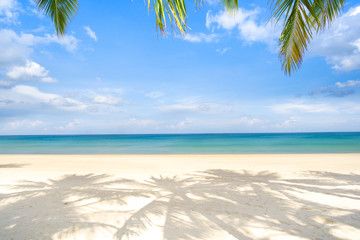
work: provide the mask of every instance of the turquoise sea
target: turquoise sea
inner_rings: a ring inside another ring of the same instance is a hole
[[[360,132],[355,133],[288,133],[244,134],[164,134],[142,135],[52,135],[30,136],[0,136],[0,154],[228,154],[247,153],[251,154],[264,153],[360,153]]]

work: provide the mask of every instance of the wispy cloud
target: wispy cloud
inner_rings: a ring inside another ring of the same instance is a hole
[[[46,33],[44,36],[39,36],[31,34],[26,34],[24,33],[18,34],[14,31],[9,29],[0,29],[0,67],[5,67],[12,66],[15,64],[24,64],[28,60],[30,55],[33,51],[33,47],[40,44],[45,44],[56,43],[65,47],[68,51],[72,51],[76,50],[79,40],[72,35],[68,35],[62,38],[58,38],[55,34],[51,35]]]
[[[19,6],[18,2],[15,0],[0,0],[0,22],[7,23],[17,23],[18,14]]]
[[[157,99],[163,96],[164,94],[162,92],[156,91],[151,91],[153,92],[149,92],[145,94],[145,96],[153,99]]]
[[[122,102],[122,98],[121,98],[110,96],[109,96],[98,95],[94,97],[92,101],[93,103],[104,104],[113,105],[117,105]]]
[[[298,123],[298,120],[294,117],[290,117],[290,118],[280,123],[275,124],[274,127],[276,128],[280,128],[280,129],[292,127],[294,125]]]
[[[158,107],[159,110],[165,112],[201,112],[201,108],[199,105],[195,104],[173,104],[171,105],[165,105]]]
[[[76,127],[81,125],[81,121],[77,119],[76,119],[72,121],[67,123],[68,124],[62,125],[61,124],[58,128],[57,126],[58,129],[63,131],[66,130],[74,130]]]
[[[41,127],[43,127],[47,125],[47,123],[41,120],[36,120],[22,119],[24,120],[19,120],[9,121],[5,122],[4,127],[1,129],[5,131],[20,129],[18,128],[31,129],[35,129]]]
[[[157,107],[158,110],[162,112],[183,113],[204,113],[211,114],[225,112],[233,111],[233,106],[229,104],[214,103],[206,102],[189,102],[185,101],[180,103],[174,104],[164,105]]]
[[[19,35],[12,30],[6,29],[1,29],[0,32],[0,66],[5,67],[12,66],[15,64],[20,64],[25,63],[27,59],[32,51],[31,46],[35,45],[33,40],[32,40],[34,36],[31,34],[21,34]]]
[[[234,122],[233,120],[233,124],[240,125],[251,125],[262,124],[263,122],[263,121],[257,118],[242,117],[238,119],[237,118]]]
[[[227,52],[230,48],[219,48],[221,49],[216,49],[216,53],[217,52],[221,55],[222,55]]]
[[[78,39],[73,35],[65,35],[65,36],[60,38],[55,34],[45,34],[45,36],[44,37],[38,36],[35,37],[35,42],[38,43],[56,43],[61,45],[65,47],[69,52],[73,52],[74,51],[78,48],[78,43],[81,41]]]
[[[318,113],[334,113],[338,112],[336,108],[335,107],[328,104],[322,103],[313,103],[309,104],[305,103],[298,103],[294,102],[296,103],[289,103],[277,104],[270,106],[271,110],[277,113],[290,113],[297,112]]]
[[[355,93],[355,91],[353,89],[339,90],[332,87],[324,87],[320,88],[317,88],[312,90],[309,94],[310,96],[319,95],[317,94],[322,94],[327,96],[336,97],[344,97]]]
[[[335,85],[340,88],[350,87],[354,87],[358,85],[360,85],[360,80],[349,80],[345,82],[336,82],[336,84]],[[359,9],[360,11],[360,8]]]
[[[218,4],[221,2],[218,0],[206,0],[206,4],[207,2],[208,4],[213,6]]]
[[[183,40],[190,42],[198,43],[203,42],[208,42],[206,43],[215,42],[219,40],[219,35],[214,33],[209,34],[201,33],[196,33],[192,34],[188,33],[183,37]]]
[[[5,107],[28,108],[31,106],[38,107],[39,109],[45,106],[54,107],[62,110],[71,111],[81,111],[86,109],[87,105],[77,100],[70,98],[61,96],[57,94],[42,92],[38,88],[30,86],[24,85],[18,85],[8,89],[2,89],[1,92],[0,102],[0,106]]]
[[[337,82],[332,86],[317,88],[313,89],[308,95],[312,96],[321,94],[324,95],[334,97],[343,97],[354,94],[356,92],[354,88],[358,85],[360,85],[360,81],[358,80],[347,80],[349,81],[341,82]]]
[[[134,126],[143,127],[154,126],[158,124],[156,121],[149,119],[141,119],[137,118],[133,117],[135,118],[131,118],[123,122],[122,121],[122,125],[129,126]]]
[[[175,130],[184,129],[185,129],[193,124],[193,120],[189,119],[185,119],[185,120],[178,122],[179,123],[169,125],[168,128]]]
[[[97,41],[98,40],[96,35],[95,31],[92,30],[89,26],[85,26],[84,28],[88,36],[94,40],[95,41]]]

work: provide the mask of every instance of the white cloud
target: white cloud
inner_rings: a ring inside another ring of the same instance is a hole
[[[25,63],[32,50],[30,46],[34,44],[33,41],[34,36],[31,34],[22,34],[18,35],[12,30],[5,29],[1,29],[0,32],[0,66],[4,67],[11,66],[14,64],[21,64]]]
[[[6,73],[5,78],[2,79],[0,83],[0,87],[6,87],[14,85],[18,81],[56,82],[56,80],[48,75],[48,71],[38,63],[30,60],[30,56],[33,51],[33,47],[37,45],[55,43],[62,45],[69,51],[74,51],[77,47],[78,41],[74,36],[68,35],[60,39],[55,35],[51,35],[47,34],[43,36],[38,36],[31,34],[26,34],[24,33],[18,34],[14,31],[9,29],[0,29],[0,73]]]
[[[193,121],[189,119],[185,119],[185,120],[178,122],[180,123],[170,125],[169,128],[172,129],[184,129],[193,124]]]
[[[202,103],[188,102],[185,102],[177,104],[164,105],[156,108],[159,110],[163,112],[180,112],[178,113],[184,112],[205,113],[211,113],[209,114],[216,113],[232,111],[233,110],[233,106],[227,104],[209,103]]]
[[[35,87],[23,85],[18,85],[8,89],[4,89],[0,91],[0,106],[4,107],[9,105],[12,106],[20,106],[24,108],[28,108],[30,106],[36,106],[36,105],[40,107],[45,105],[68,111],[81,111],[87,109],[87,105],[71,98],[63,97],[59,95],[50,93],[41,92]]]
[[[235,29],[239,31],[240,38],[246,42],[250,44],[254,42],[262,42],[268,44],[272,49],[277,44],[276,39],[278,38],[280,31],[276,28],[270,24],[263,23],[257,21],[257,17],[260,13],[260,10],[257,8],[250,10],[239,8],[235,14],[232,14],[225,10],[221,11],[214,15],[209,11],[206,17],[206,27],[210,29],[214,27],[218,29],[221,28],[226,30],[230,30]]]
[[[327,63],[332,65],[333,68],[337,70],[348,71],[360,69],[360,6],[358,6],[349,10],[338,18],[329,29],[326,30],[314,38],[309,47],[309,54],[312,56],[322,56],[326,58]]]
[[[82,102],[87,105],[86,111],[92,114],[115,114],[123,111],[123,105],[124,101],[120,94],[124,91],[122,89],[114,88],[101,88],[96,91],[91,89],[86,89],[70,92],[65,96],[78,99]]]
[[[16,1],[12,0],[0,0],[0,13],[2,13],[5,9],[9,9],[13,7],[14,7],[14,6],[16,3]]]
[[[32,120],[25,119],[23,120],[19,120],[6,122],[4,125],[3,130],[7,131],[12,130],[18,129],[21,128],[36,128],[47,125],[46,124],[46,123],[40,120],[36,120],[32,121]]]
[[[77,49],[77,47],[79,40],[72,35],[67,35],[63,37],[59,38],[56,34],[46,34],[43,36],[38,36],[31,34],[26,34],[24,33],[18,34],[12,30],[8,29],[0,29],[0,49],[2,53],[0,57],[0,64],[3,60],[8,61],[19,59],[27,59],[28,56],[32,51],[31,47],[38,44],[45,44],[56,43],[64,47],[69,51],[73,51]]]
[[[186,41],[198,43],[203,42],[214,42],[218,41],[219,36],[217,35],[219,34],[213,34],[215,33],[210,34],[200,33],[190,34],[188,33],[182,38]]]
[[[191,113],[189,112],[198,113],[206,113],[211,114],[215,113],[215,114],[223,112],[229,112],[234,110],[233,104],[214,102],[210,102],[202,100],[201,97],[190,97],[182,99],[175,104],[169,104],[160,106],[155,109],[157,109],[162,112],[179,113]]]
[[[122,98],[117,98],[112,96],[108,96],[98,95],[94,97],[92,101],[94,103],[101,104],[116,105],[120,103],[121,101],[122,103]]]
[[[291,127],[299,122],[298,121],[295,117],[290,117],[290,118],[281,123],[277,124],[275,124],[275,128],[287,128]]]
[[[358,85],[360,85],[360,80],[349,80],[345,82],[336,82],[335,85],[340,88],[349,87],[354,87]],[[360,8],[359,9],[360,11]]]
[[[360,114],[360,106],[357,101],[351,101],[347,100],[343,101],[319,102],[314,103],[312,98],[311,101],[292,102],[270,105],[269,109],[276,113],[283,114],[293,114],[291,115],[299,114],[303,114],[309,116],[313,115],[316,116],[325,116],[330,113],[331,117],[338,116],[343,116],[342,114]]]
[[[94,40],[95,41],[97,41],[97,37],[95,32],[88,26],[85,26],[84,28],[88,36]]]
[[[221,2],[218,0],[206,0],[207,3],[212,6],[219,4]]]
[[[155,91],[151,91],[153,92],[149,92],[145,94],[145,96],[153,99],[157,99],[163,96],[164,94],[161,92]]]
[[[201,111],[201,106],[196,104],[173,104],[171,105],[166,105],[158,107],[159,110],[165,112],[183,111],[186,112],[196,112]]]
[[[286,103],[282,104],[277,104],[270,106],[270,109],[277,113],[285,113],[298,112],[319,113],[335,113],[339,111],[334,107],[330,105],[321,103],[315,104],[317,103],[312,104],[300,103]]]
[[[124,90],[120,88],[100,88],[99,90],[103,92],[107,92],[119,94],[123,94],[124,92]]]
[[[232,14],[224,10],[214,15],[212,15],[211,11],[208,11],[206,17],[206,27],[209,28],[214,25],[218,28],[223,28],[229,30],[233,29],[238,26],[243,24],[246,20],[247,18],[252,17],[257,15],[259,11],[257,9],[249,11],[241,8],[239,8],[239,10],[234,14]]]
[[[150,119],[146,119],[130,118],[122,123],[121,125],[126,126],[132,126],[143,127],[156,126],[158,123],[155,121]]]
[[[86,108],[86,106],[80,102],[76,100],[70,98],[66,98],[56,94],[46,93],[39,91],[37,88],[29,86],[21,85],[19,85],[12,88],[13,92],[17,93],[24,96],[27,96],[33,99],[38,100],[39,100],[44,103],[67,110],[81,110]]]
[[[242,117],[239,119],[234,121],[233,124],[240,125],[251,125],[262,124],[263,122],[262,120],[255,118]]]
[[[66,35],[62,37],[59,38],[56,34],[45,34],[45,36],[43,37],[36,36],[36,42],[41,43],[56,43],[63,46],[64,47],[70,52],[72,52],[76,50],[78,46],[78,44],[80,40],[75,37],[76,36],[70,35]]]
[[[81,121],[77,119],[74,120],[68,123],[64,126],[59,126],[58,129],[61,130],[72,130],[77,126],[81,125]]]
[[[48,71],[43,67],[38,64],[39,63],[33,62],[28,60],[25,65],[26,66],[15,66],[10,69],[6,74],[8,77],[14,80],[25,80],[23,81],[37,80],[41,82],[47,82],[51,83],[56,82],[56,80],[48,76]]]
[[[18,5],[17,1],[13,0],[0,0],[0,22],[11,23],[15,23],[17,20],[18,14],[16,10],[18,9]]]
[[[53,35],[38,36],[31,34],[23,34],[25,33],[18,34],[12,30],[6,29],[0,29],[0,71],[7,71],[12,68],[23,65],[27,64],[27,62],[31,62],[29,59],[35,45],[42,44],[57,43],[65,47],[67,50],[72,51],[76,49],[78,41],[75,37],[70,35],[60,39]],[[46,77],[44,77],[43,81],[53,81],[47,77]]]

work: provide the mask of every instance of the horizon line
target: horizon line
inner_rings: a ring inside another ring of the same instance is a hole
[[[360,133],[360,131],[319,131],[317,132],[313,131],[310,131],[306,132],[247,132],[225,133],[227,132],[221,133],[222,132],[206,133],[93,133],[71,134],[15,134],[1,135],[0,133],[0,137],[17,136],[89,136],[120,135],[124,135],[122,136],[131,135],[222,135],[220,134],[226,135],[247,134],[297,134],[318,133]]]

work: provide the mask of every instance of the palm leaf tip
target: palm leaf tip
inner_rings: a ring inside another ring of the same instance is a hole
[[[183,36],[187,29],[187,22],[186,24],[187,12],[185,2],[185,0],[152,0],[152,2],[156,17],[156,26],[157,30],[161,32],[162,36],[166,34],[167,25],[167,21],[169,21],[172,29],[176,28],[180,31]],[[151,0],[147,0],[148,10],[150,10]],[[195,0],[197,7],[202,0]]]
[[[71,20],[77,12],[78,8],[78,4],[79,5],[77,0],[34,0],[40,11],[51,18],[55,26],[56,30],[58,36],[64,36],[67,28]]]
[[[222,3],[225,8],[230,11],[234,11],[234,10],[238,9],[238,0],[222,0]]]
[[[289,75],[294,71],[296,71],[300,66],[303,60],[303,55],[313,36],[313,31],[317,32],[321,29],[323,29],[331,23],[341,11],[345,0],[273,0],[271,3],[271,7],[273,12],[271,17],[277,22],[281,20],[284,20],[283,30],[279,39],[280,53],[280,58],[284,72]]]

